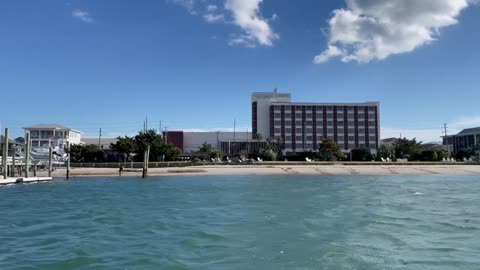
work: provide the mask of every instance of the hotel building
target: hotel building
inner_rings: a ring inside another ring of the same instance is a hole
[[[330,138],[344,151],[361,148],[368,148],[374,152],[379,147],[380,129],[380,102],[350,103],[317,103],[291,102],[291,94],[274,92],[257,92],[252,94],[252,135],[260,134],[265,138],[273,138],[281,140],[285,152],[293,152],[316,151],[323,138]]]

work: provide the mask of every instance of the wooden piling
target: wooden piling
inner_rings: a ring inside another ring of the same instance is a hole
[[[68,157],[67,162],[66,179],[68,180],[70,177],[70,162],[71,158],[70,149],[70,142],[67,141],[67,145]]]
[[[11,172],[10,170],[11,177],[15,177],[15,172],[16,174],[15,170],[16,170],[15,166],[16,168],[15,160],[16,148],[14,147],[12,148],[13,152],[12,159]]]
[[[29,177],[29,173],[30,155],[30,133],[28,132],[26,132],[25,137],[25,173],[25,177],[27,178]]]
[[[48,171],[48,177],[51,177],[52,173],[52,168],[53,154],[53,150],[51,146],[50,145],[49,152],[49,156]]]
[[[147,149],[144,153],[144,164],[142,174],[142,178],[147,178],[148,176],[148,168],[149,158],[150,148],[150,144],[149,146],[148,144]]]
[[[3,163],[3,175],[4,179],[7,179],[8,175],[8,171],[7,167],[8,163],[8,154],[9,130],[8,128],[5,128],[4,142],[3,155],[2,159]]]

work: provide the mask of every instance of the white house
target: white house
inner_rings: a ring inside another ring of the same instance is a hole
[[[60,125],[56,124],[39,124],[22,128],[29,132],[32,145],[31,144],[32,148],[47,148],[50,146],[57,146],[65,144],[68,142],[72,145],[77,144],[81,144],[81,132],[77,130]]]

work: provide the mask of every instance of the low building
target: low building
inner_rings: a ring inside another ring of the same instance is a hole
[[[82,138],[82,143],[86,145],[95,145],[99,147],[99,149],[104,150],[110,150],[110,146],[111,144],[115,144],[118,140],[117,138],[84,138],[83,140]]]
[[[47,148],[51,146],[63,146],[68,142],[72,145],[77,144],[81,144],[81,132],[77,130],[71,128],[56,124],[39,124],[22,128],[30,133],[31,146],[33,149],[38,148]]]
[[[475,146],[480,145],[480,126],[475,128],[471,128],[462,130],[462,131],[455,135],[451,135],[443,138],[443,144],[446,145],[450,152],[455,155],[462,150],[470,149]]]
[[[209,144],[215,149],[221,151],[222,155],[228,155],[230,156],[242,154],[246,154],[252,151],[261,149],[266,144],[266,140],[255,140],[251,139],[251,132],[195,132],[173,131],[163,132],[163,135],[169,144],[173,145],[180,149],[183,155],[198,152],[204,143]]]

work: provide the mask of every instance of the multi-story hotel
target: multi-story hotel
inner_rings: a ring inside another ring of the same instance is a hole
[[[285,152],[316,151],[323,138],[328,138],[334,141],[341,149],[348,151],[352,149],[365,148],[375,150],[379,147],[380,129],[380,107],[379,102],[351,103],[315,103],[291,102],[291,95],[287,93],[280,93],[274,92],[252,93],[252,134],[260,134],[265,138],[272,138],[281,139]]]

